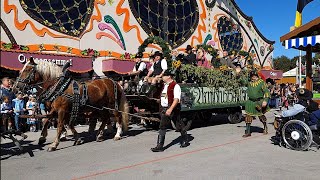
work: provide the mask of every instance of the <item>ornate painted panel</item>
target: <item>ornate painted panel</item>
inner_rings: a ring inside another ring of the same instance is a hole
[[[111,57],[120,57],[127,52],[136,53],[139,46],[148,36],[159,36],[166,40],[172,48],[182,51],[188,45],[208,44],[219,50],[242,50],[250,52],[256,66],[272,68],[272,55],[274,42],[269,40],[261,34],[250,17],[246,16],[233,0],[116,0],[1,0],[1,47],[5,48],[3,43],[13,49],[18,47],[7,45],[11,43],[21,45],[18,48],[27,47],[23,50],[34,52],[52,52],[76,55],[92,55],[96,57],[94,68],[100,74],[101,60]],[[150,52],[160,48],[156,45],[152,45],[146,50]]]

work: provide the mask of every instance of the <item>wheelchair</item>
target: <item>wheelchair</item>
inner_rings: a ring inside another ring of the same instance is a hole
[[[320,140],[320,130],[319,125],[308,126],[307,123],[308,122],[310,113],[305,111],[291,117],[282,117],[279,115],[275,115],[274,126],[276,133],[274,139],[279,145],[298,151],[304,151],[309,149],[314,146],[318,149],[320,148],[319,142]]]

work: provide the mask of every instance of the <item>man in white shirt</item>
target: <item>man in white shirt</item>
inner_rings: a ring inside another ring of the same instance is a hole
[[[143,56],[143,54],[142,52],[138,52],[135,56],[135,62],[136,62],[132,70],[126,74],[129,76],[122,78],[125,80],[124,83],[121,81],[120,80],[120,85],[124,84],[123,85],[123,88],[125,91],[133,89],[129,87],[131,87],[131,86],[135,87],[135,86],[139,85],[140,88],[141,84],[142,86],[143,80],[142,78],[146,76],[148,72],[146,63],[141,60]],[[127,82],[130,80],[135,80],[133,81]],[[141,81],[139,80],[142,79]]]
[[[148,72],[147,67],[145,62],[141,61],[141,59],[143,56],[144,55],[140,52],[138,52],[135,56],[135,62],[136,62],[135,66],[134,66],[132,71],[127,74],[131,76],[138,75],[141,79],[141,77],[146,76]]]
[[[187,137],[187,133],[185,129],[184,124],[180,117],[180,112],[181,108],[180,104],[181,96],[181,89],[179,85],[173,79],[174,73],[169,70],[166,70],[163,75],[163,80],[165,84],[161,94],[160,102],[161,106],[161,118],[159,128],[159,133],[157,141],[157,146],[153,148],[151,148],[151,151],[156,152],[160,152],[164,151],[165,148],[163,147],[165,139],[166,129],[171,120],[179,124],[177,124],[180,130],[181,134],[181,140],[180,147],[183,148],[188,146],[189,145]]]
[[[152,84],[151,85],[149,89],[146,93],[148,95],[152,97],[153,93],[153,92],[156,88],[156,84],[160,81],[162,77],[164,72],[168,69],[167,61],[164,59],[162,59],[162,53],[158,51],[157,50],[154,54],[154,62],[147,75],[143,80],[147,82]]]

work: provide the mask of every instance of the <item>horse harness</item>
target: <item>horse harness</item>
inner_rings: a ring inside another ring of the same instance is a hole
[[[91,106],[87,104],[88,98],[88,87],[85,82],[81,82],[79,83],[71,78],[67,78],[63,76],[59,78],[58,82],[47,91],[39,96],[39,100],[53,102],[57,97],[62,96],[66,97],[68,99],[72,102],[71,114],[70,118],[69,125],[74,123],[76,120],[78,116],[79,110],[80,107],[87,106],[91,107]],[[115,103],[115,109],[117,112],[119,108],[118,99],[118,92],[117,83],[111,79],[113,83],[114,87]],[[72,95],[64,93],[64,91],[68,88],[71,83],[72,83],[73,90],[73,94]],[[80,86],[82,86],[82,96],[80,96]]]
[[[58,82],[47,91],[43,94],[40,95],[39,98],[42,101],[46,101],[53,102],[57,97],[62,96],[66,97],[68,99],[72,102],[72,106],[70,119],[69,124],[72,124],[77,119],[80,106],[82,106],[86,105],[88,98],[88,88],[85,82],[81,82],[79,87],[79,83],[71,78],[67,78],[63,76],[59,78]],[[73,87],[73,93],[72,95],[64,93],[64,91],[68,88],[71,83]],[[82,86],[83,87],[82,92],[82,96],[80,96],[80,86]]]

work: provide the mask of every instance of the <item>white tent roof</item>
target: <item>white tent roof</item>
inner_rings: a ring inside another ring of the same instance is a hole
[[[291,77],[296,76],[297,72],[297,68],[294,68],[290,70],[284,73],[283,72],[283,77]]]
[[[295,77],[297,74],[297,68],[294,68],[290,70],[284,73],[283,72],[283,77]],[[302,74],[302,77],[304,77],[306,76]]]

